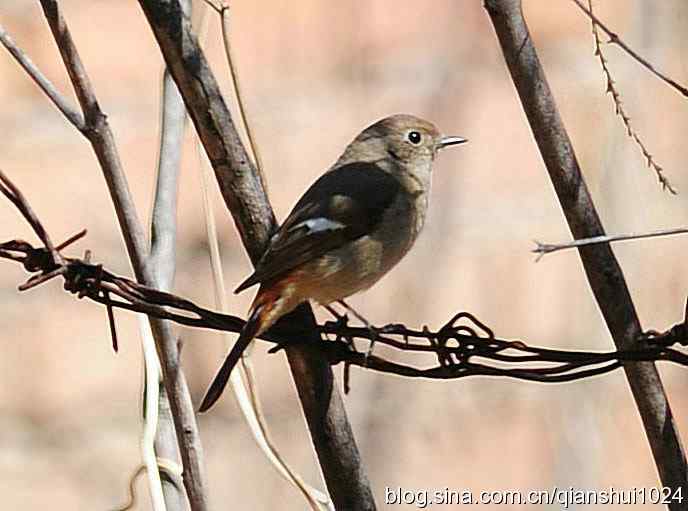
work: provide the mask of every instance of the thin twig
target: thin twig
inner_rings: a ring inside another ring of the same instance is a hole
[[[230,385],[255,440],[265,455],[281,476],[300,491],[313,511],[324,509],[333,509],[329,497],[306,483],[287,463],[275,445],[269,433],[265,417],[262,412],[253,369],[249,355],[245,352],[236,370],[230,376]],[[199,165],[207,234],[215,294],[215,306],[224,314],[228,314],[227,291],[224,281],[218,240],[218,236],[210,189],[212,170],[202,163],[200,141],[198,147]],[[227,346],[230,342],[229,337],[225,331],[223,337]]]
[[[59,252],[54,246],[50,237],[44,228],[30,205],[21,192],[0,170],[0,190],[20,211],[29,224],[30,224],[39,238],[49,251],[53,264],[57,265],[61,262]],[[74,237],[61,244],[67,246]]]
[[[579,0],[572,0],[592,21],[595,24],[601,28],[606,34],[610,38],[609,43],[615,44],[621,48],[636,61],[651,72],[661,80],[665,82],[684,96],[688,97],[688,89],[663,73],[658,70],[646,59],[641,56],[624,42],[616,33],[612,31],[598,18]]]
[[[270,435],[266,418],[262,411],[254,369],[250,359],[253,343],[251,343],[241,359],[239,366],[240,370],[233,372],[230,377],[230,385],[255,440],[271,464],[283,478],[298,490],[305,499],[312,510],[334,509],[331,501],[327,495],[307,484],[297,472],[290,467],[278,449]],[[213,210],[213,200],[210,192],[212,176],[212,169],[207,165],[202,153],[202,146],[199,139],[196,144],[208,240],[215,293],[215,306],[225,314],[230,310],[227,301],[227,290],[224,282],[215,217]],[[245,111],[243,97],[240,91],[238,76],[234,68],[229,39],[229,7],[223,3],[221,8],[216,7],[210,0],[205,0],[201,24],[207,28],[207,15],[211,8],[220,14],[222,26],[222,34],[226,57],[233,83],[235,96],[244,130],[245,130],[256,167],[264,188],[266,183],[258,150]],[[230,345],[230,337],[225,331],[223,335],[226,345]],[[203,41],[206,34],[199,32],[199,41]]]
[[[25,53],[20,49],[2,26],[0,26],[0,41],[3,45],[36,84],[62,113],[80,132],[84,133],[85,129],[85,123],[82,114],[70,105],[68,101],[64,98],[50,81],[37,67]]]
[[[41,0],[41,4],[49,24],[59,51],[71,80],[86,123],[85,133],[94,150],[103,170],[115,207],[128,251],[137,277],[142,270],[146,254],[146,238],[137,215],[112,133],[107,118],[100,108],[93,88],[61,12],[59,4],[56,0]]]
[[[627,135],[633,140],[640,149],[648,167],[653,169],[662,188],[675,195],[677,192],[663,172],[663,168],[658,164],[641,139],[638,133],[632,125],[630,117],[626,112],[622,102],[620,93],[612,77],[607,60],[602,50],[598,30],[598,24],[593,20],[591,24],[595,47],[594,54],[598,57],[606,82],[606,92],[611,95],[615,106],[615,113],[621,118],[626,130]],[[592,0],[588,0],[590,13],[592,16]]]
[[[141,474],[146,470],[146,465],[139,465],[130,477],[128,481],[128,494],[126,503],[112,510],[113,511],[129,511],[135,508],[136,502],[136,496],[137,496],[135,488],[136,481]]]
[[[127,502],[111,511],[129,511],[135,508],[137,501],[137,494],[135,490],[135,485],[138,478],[147,468],[145,464],[140,464],[132,473],[128,480],[127,489]],[[176,465],[169,464],[167,460],[157,459],[158,471],[162,474],[165,481],[175,485],[180,488],[182,487],[181,478],[181,472]]]
[[[262,182],[263,188],[267,190],[267,183],[264,173],[264,169],[260,155],[251,126],[248,120],[244,104],[243,96],[238,74],[235,69],[233,54],[231,48],[229,33],[229,14],[230,10],[229,5],[223,1],[218,9],[211,0],[205,0],[206,3],[214,8],[219,13],[221,20],[221,29],[226,59],[241,120],[241,123],[246,133],[249,148],[252,154],[256,170]]]
[[[580,239],[567,242],[553,244],[540,242],[535,239],[536,247],[531,252],[538,254],[536,261],[538,261],[545,255],[557,251],[602,243],[607,243],[630,240],[635,240],[667,236],[681,234],[688,234],[688,228],[677,228],[673,229],[661,230],[638,234],[606,235]]]
[[[159,471],[157,465],[157,461],[155,445],[156,441],[156,433],[158,429],[158,412],[160,393],[161,368],[149,322],[145,321],[145,316],[139,316],[139,328],[144,355],[145,389],[144,426],[141,441],[142,460],[146,467],[152,506],[154,511],[167,511],[167,502],[171,500],[170,496],[165,496]],[[178,501],[173,502],[179,506]]]

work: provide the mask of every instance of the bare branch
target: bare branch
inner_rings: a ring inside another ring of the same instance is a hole
[[[91,144],[102,168],[115,208],[131,262],[138,280],[151,286],[155,284],[155,277],[145,263],[147,254],[144,232],[138,218],[109,124],[99,106],[94,92],[57,2],[53,0],[41,0],[41,4],[81,106],[86,125],[85,133]],[[204,471],[202,465],[202,450],[193,408],[184,376],[179,366],[179,356],[177,344],[169,325],[159,320],[151,320],[151,325],[161,359],[165,385],[175,421],[175,430],[184,468],[183,479],[189,501],[194,511],[203,511],[207,509]]]
[[[245,108],[238,74],[235,69],[229,34],[229,7],[224,1],[219,9],[209,0],[205,0],[205,2],[219,12],[221,20],[221,28],[225,54],[236,98],[237,105],[243,126],[246,132],[249,147],[254,158],[254,163],[264,188],[267,190],[267,183],[264,174],[264,169],[254,134],[248,119]]]
[[[611,75],[607,61],[602,50],[597,24],[593,20],[592,25],[592,30],[595,47],[595,54],[598,58],[600,62],[606,82],[606,90],[612,97],[615,107],[615,113],[621,118],[626,130],[627,135],[632,139],[640,149],[646,161],[648,167],[654,170],[658,180],[664,190],[668,190],[671,194],[677,194],[676,190],[671,184],[668,179],[664,174],[663,169],[654,159],[637,132],[632,125],[630,117],[626,112],[622,102],[620,93]],[[592,14],[592,0],[588,0],[590,11]]]
[[[181,164],[183,140],[185,128],[186,112],[183,101],[168,70],[164,70],[162,81],[161,120],[160,142],[156,186],[151,222],[151,248],[148,262],[156,275],[157,287],[162,290],[168,290],[173,286],[176,263],[177,211],[178,180]]]
[[[260,177],[245,150],[205,57],[191,28],[190,20],[182,14],[178,0],[138,0],[150,24],[169,69],[178,87],[214,170],[224,199],[231,213],[251,260],[256,262],[262,254],[276,223],[275,218]],[[376,509],[369,483],[364,473],[354,437],[329,365],[318,350],[319,336],[314,332],[315,320],[309,306],[304,306],[285,318],[283,323],[306,326],[308,343],[294,341],[287,346],[287,355],[325,480],[336,508],[364,510]]]
[[[578,239],[574,241],[554,244],[542,243],[536,240],[536,248],[531,251],[537,254],[537,262],[545,255],[554,252],[571,248],[593,245],[601,243],[608,243],[620,241],[645,239],[659,237],[688,233],[688,228],[675,228],[677,229],[660,230],[646,233],[603,236],[597,236],[589,238]]]
[[[4,174],[0,172],[0,191],[16,206],[33,229],[36,234],[43,243],[50,254],[52,261],[55,265],[59,264],[61,258],[50,237],[43,227],[35,213],[21,192]],[[67,246],[73,241],[82,236],[76,235],[61,244],[61,247]]]
[[[485,5],[495,29],[507,64],[535,138],[574,238],[586,238],[604,235],[604,230],[581,172],[571,143],[560,116],[523,16],[520,0],[486,0]],[[660,379],[654,364],[645,362],[623,364],[634,397],[639,410],[662,482],[667,487],[688,492],[686,461],[679,435]],[[588,280],[610,332],[618,349],[629,349],[637,347],[642,330],[621,269],[608,244],[578,248]],[[674,503],[669,505],[673,510],[681,507]]]
[[[63,114],[79,131],[83,133],[85,129],[85,123],[83,117],[80,112],[73,108],[64,97],[60,94],[52,83],[41,72],[24,52],[20,49],[2,26],[0,26],[0,41],[30,77]]]
[[[600,27],[610,39],[609,43],[615,44],[621,48],[636,61],[651,72],[661,80],[665,82],[684,96],[688,97],[688,89],[658,70],[647,60],[641,56],[627,45],[616,33],[612,31],[598,18],[579,0],[572,0],[591,20],[594,24]]]
[[[168,291],[173,287],[176,263],[177,214],[178,181],[181,165],[183,141],[186,122],[186,113],[183,101],[169,72],[165,68],[161,82],[161,126],[155,194],[150,226],[151,246],[147,264],[153,273],[157,289]],[[156,402],[158,418],[155,451],[160,458],[176,461],[179,457],[179,450],[175,435],[173,415],[168,396],[163,383],[153,378],[154,373],[148,361],[155,353],[144,345],[144,355],[148,353],[146,365],[146,393],[154,384],[159,389]],[[173,489],[174,482],[164,478],[163,483],[167,509],[186,509],[187,503],[183,495]],[[191,3],[187,0],[184,6],[189,13]],[[147,341],[150,337],[142,335],[142,340]],[[146,420],[150,420],[147,413]]]
[[[137,215],[126,180],[113,136],[105,115],[101,110],[92,87],[60,10],[58,2],[54,0],[41,0],[41,4],[81,106],[86,124],[84,130],[102,167],[113,200],[129,255],[137,277],[142,277],[141,269],[144,265],[146,250],[145,236]]]

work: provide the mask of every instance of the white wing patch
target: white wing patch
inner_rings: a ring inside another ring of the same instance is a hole
[[[344,229],[345,225],[339,222],[323,217],[318,217],[316,218],[308,219],[293,226],[290,231],[298,230],[305,227],[310,233],[333,231]]]

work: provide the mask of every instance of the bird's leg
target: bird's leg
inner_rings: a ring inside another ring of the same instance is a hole
[[[324,308],[335,318],[338,323],[345,323],[349,320],[345,314],[339,314],[339,313],[335,308],[330,305],[324,305]]]
[[[371,355],[377,338],[379,334],[378,329],[368,322],[366,318],[365,318],[343,300],[338,300],[337,303],[338,303],[347,310],[355,317],[364,324],[367,329],[372,333],[371,337],[370,344],[365,356],[366,360]]]
[[[347,310],[355,317],[360,321],[368,328],[373,328],[371,324],[361,315],[354,309],[350,306],[343,300],[338,300],[337,303],[339,304]]]
[[[330,305],[324,305],[324,308],[336,319],[336,323],[338,327],[345,327],[348,323],[348,316],[345,314],[340,314],[335,308]],[[353,339],[347,336],[343,336],[339,334],[336,334],[336,341],[343,339],[348,344],[350,349],[355,352],[356,351]]]

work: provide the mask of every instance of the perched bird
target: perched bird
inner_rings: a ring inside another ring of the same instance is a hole
[[[423,226],[427,210],[433,161],[439,150],[445,147],[466,142],[462,137],[442,136],[434,124],[413,116],[401,114],[385,118],[366,128],[350,143],[336,163],[309,188],[271,239],[265,253],[256,266],[254,273],[238,286],[236,293],[258,284],[259,290],[249,310],[247,323],[209,388],[200,407],[200,412],[209,409],[221,395],[233,368],[252,339],[264,332],[282,316],[290,312],[303,302],[312,300],[322,305],[341,300],[374,284],[399,262],[412,246]]]

